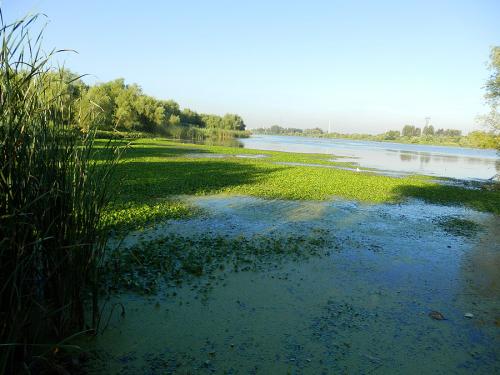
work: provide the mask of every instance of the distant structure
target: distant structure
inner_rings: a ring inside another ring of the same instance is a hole
[[[331,133],[331,120],[329,120],[328,131],[328,133]]]
[[[425,126],[428,127],[430,123],[431,117],[425,117]]]

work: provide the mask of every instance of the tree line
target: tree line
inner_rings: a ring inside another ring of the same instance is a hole
[[[461,131],[456,129],[446,129],[442,128],[436,129],[430,124],[421,128],[411,125],[404,125],[402,130],[391,130],[377,135],[367,134],[349,134],[334,132],[328,133],[317,127],[312,129],[286,128],[278,125],[274,125],[268,128],[262,128],[252,129],[252,133],[257,134],[277,135],[300,136],[304,136],[326,138],[337,138],[378,141],[393,141],[407,143],[438,144],[454,145],[483,148],[498,148],[500,143],[500,137],[493,132],[478,131],[474,131],[464,136]]]
[[[246,126],[243,119],[238,115],[229,113],[222,116],[211,114],[198,113],[188,108],[181,109],[178,103],[173,100],[161,100],[144,93],[140,86],[136,84],[127,84],[123,78],[116,79],[111,81],[89,85],[84,82],[80,76],[68,70],[61,70],[47,75],[46,79],[51,81],[48,87],[47,97],[50,101],[56,95],[67,103],[60,108],[69,108],[71,104],[78,103],[76,111],[60,114],[66,121],[77,125],[84,129],[94,128],[105,131],[118,130],[118,131],[156,133],[168,136],[175,127],[213,129],[238,132],[245,130]],[[55,107],[54,111],[61,111]]]

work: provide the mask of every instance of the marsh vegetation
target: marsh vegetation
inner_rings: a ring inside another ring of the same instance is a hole
[[[39,16],[1,25],[0,78],[0,331],[0,373],[166,373],[344,373],[397,372],[492,373],[499,371],[497,336],[500,294],[497,271],[500,204],[500,190],[494,181],[454,184],[450,180],[411,174],[396,177],[361,168],[345,158],[322,154],[254,150],[210,144],[185,143],[171,138],[231,140],[248,135],[243,119],[237,115],[207,115],[180,108],[176,102],[155,99],[121,79],[89,86],[68,70],[54,68],[50,61],[58,51],[43,52],[40,43],[44,31],[32,34]],[[429,311],[439,311],[442,321],[429,320]]]

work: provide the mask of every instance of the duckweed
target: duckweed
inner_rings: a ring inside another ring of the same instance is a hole
[[[249,238],[241,236],[232,238],[223,236],[187,237],[172,234],[150,241],[144,241],[126,249],[117,248],[111,251],[104,267],[104,273],[108,279],[107,283],[109,290],[127,289],[148,294],[156,291],[159,287],[172,283],[176,286],[187,280],[204,275],[210,276],[225,271],[230,272],[255,271],[269,264],[275,265],[282,259],[304,259],[308,257],[324,254],[327,243],[331,241],[320,235],[314,237],[302,235],[284,236],[254,236]]]
[[[430,203],[467,206],[482,211],[500,214],[500,189],[469,189],[459,186],[448,186],[432,181],[430,177],[420,176],[392,177],[374,174],[368,171],[359,172],[314,166],[275,164],[279,162],[294,162],[301,163],[351,166],[339,159],[332,163],[330,155],[291,153],[245,149],[245,154],[266,154],[266,158],[243,158],[231,157],[241,154],[241,149],[228,147],[184,144],[160,139],[141,139],[134,141],[124,154],[123,161],[117,168],[115,190],[116,202],[109,212],[110,221],[114,226],[138,227],[158,220],[191,216],[198,213],[185,204],[171,199],[178,195],[197,195],[220,194],[247,195],[271,199],[312,200],[324,200],[338,198],[376,203],[400,202],[408,198],[418,198]],[[205,154],[226,154],[226,158],[199,157]],[[190,157],[195,152],[198,157]]]

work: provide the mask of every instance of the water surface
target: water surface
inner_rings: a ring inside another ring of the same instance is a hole
[[[172,221],[143,232],[131,233],[121,245],[126,246],[172,234],[194,239],[204,236],[240,237],[300,235],[323,239],[324,254],[300,261],[288,260],[276,262],[264,259],[263,267],[236,272],[226,268],[214,275],[204,275],[182,286],[170,286],[151,296],[124,293],[111,300],[126,305],[126,317],[114,314],[107,330],[90,344],[101,356],[90,373],[121,374],[367,374],[491,374],[500,372],[500,276],[499,217],[463,208],[438,206],[412,201],[398,205],[369,205],[346,201],[325,202],[271,201],[248,197],[213,196],[188,199],[189,203],[203,208],[209,214],[192,219]],[[449,231],[437,223],[449,218],[460,218],[477,224],[478,232]],[[432,320],[428,314],[434,310],[441,312],[447,320]],[[474,318],[464,317],[469,312]]]
[[[461,179],[488,179],[500,173],[500,163],[495,150],[489,150],[454,147],[406,144],[338,139],[330,139],[284,136],[257,135],[239,141],[246,147],[251,149],[328,154],[345,157],[344,161],[350,161],[358,163],[361,167],[378,169],[395,172],[403,172]]]

